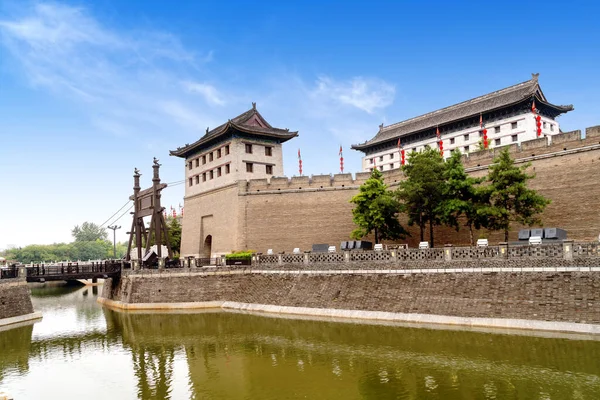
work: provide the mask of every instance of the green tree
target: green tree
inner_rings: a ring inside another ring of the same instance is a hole
[[[453,152],[450,158],[446,159],[446,167],[444,173],[445,183],[442,202],[439,209],[442,222],[448,226],[455,228],[458,232],[460,225],[460,219],[464,218],[464,223],[469,229],[471,245],[475,245],[473,229],[479,229],[487,226],[489,206],[485,190],[479,186],[486,178],[474,178],[469,176],[465,171],[462,162],[462,155],[458,152]]]
[[[534,190],[527,188],[527,182],[535,176],[529,175],[524,172],[532,164],[528,163],[520,167],[515,166],[514,161],[510,156],[508,149],[503,149],[495,159],[489,170],[488,179],[489,185],[485,187],[490,200],[491,206],[487,212],[489,216],[489,229],[504,230],[504,240],[508,241],[511,222],[516,222],[520,224],[530,226],[541,223],[540,215],[551,201],[545,198]]]
[[[420,229],[420,240],[424,241],[425,226],[429,225],[430,246],[434,247],[434,226],[441,224],[440,205],[444,199],[445,183],[444,175],[445,165],[438,150],[427,147],[421,152],[411,152],[408,157],[408,163],[402,167],[407,179],[401,182],[396,193],[397,198],[402,202],[404,211],[408,214],[410,226],[417,224]]]
[[[383,181],[382,175],[379,170],[374,169],[370,177],[359,189],[359,193],[349,201],[357,206],[352,210],[353,216],[353,222],[359,227],[350,233],[352,238],[359,240],[374,231],[375,243],[379,243],[379,240],[389,239],[392,240],[406,237],[407,232],[398,220],[398,214],[400,210],[400,203],[394,198],[393,193],[389,191]]]
[[[171,216],[168,216],[166,221],[169,238],[169,242],[174,255],[180,253],[181,240],[182,230],[181,224],[180,224],[178,219]]]
[[[81,226],[77,225],[72,229],[72,235],[76,242],[92,242],[98,240],[98,239],[105,240],[108,238],[108,234],[105,228],[103,228],[93,223],[88,222],[84,222]]]

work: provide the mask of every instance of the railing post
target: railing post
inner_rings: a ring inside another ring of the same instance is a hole
[[[563,258],[567,260],[572,260],[573,258],[573,240],[564,240],[563,243]]]
[[[27,269],[24,267],[19,267],[18,270],[18,275],[16,275],[20,278],[26,278],[27,276]]]
[[[283,263],[282,254],[278,254],[278,265],[283,265]]]
[[[309,253],[304,253],[304,261],[303,259],[304,264],[309,264],[310,259],[309,258]]]
[[[503,258],[509,258],[508,249],[508,243],[506,242],[501,242],[500,244],[499,242],[500,257]]]
[[[445,244],[444,247],[444,261],[451,261],[452,259],[452,244]]]

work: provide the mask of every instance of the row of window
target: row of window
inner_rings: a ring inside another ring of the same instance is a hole
[[[195,162],[195,167],[200,167],[200,161],[204,166],[207,162],[211,162],[215,159],[218,159],[222,157],[230,154],[230,145],[225,145],[225,146],[195,159],[188,162],[188,169],[191,170]]]
[[[494,145],[499,146],[504,143],[502,143],[502,138],[498,138],[494,140]],[[511,135],[511,143],[517,142],[518,140],[518,136],[516,133],[515,135]],[[467,145],[462,148],[466,152],[470,151],[470,147],[471,146]],[[392,154],[389,154],[389,159],[394,159],[394,153],[390,153]],[[384,161],[384,156],[379,156],[379,161],[382,162]],[[450,138],[450,145],[454,144],[454,138]],[[374,164],[374,158],[370,158],[370,164]],[[407,150],[413,152],[417,150],[418,149],[414,148],[410,150]],[[467,140],[466,136],[468,136],[469,135],[465,135],[465,140]],[[483,133],[481,133],[481,138],[483,135]],[[393,163],[389,164],[393,166]]]
[[[223,169],[225,174],[230,174],[230,164],[227,164],[223,167],[217,167],[216,169],[205,172],[200,175],[198,175],[189,178],[188,182],[190,187],[194,184],[200,184],[200,177],[202,180],[202,182],[206,182],[207,180],[211,180],[217,177],[221,177]]]
[[[254,163],[246,162],[246,172],[251,173],[255,172],[254,171]],[[265,171],[267,175],[272,175],[273,173],[273,166],[271,165],[265,165]]]
[[[250,144],[245,144],[245,152],[248,154],[253,154],[253,149],[254,145]],[[272,147],[270,146],[264,146],[265,154],[265,156],[272,156]]]

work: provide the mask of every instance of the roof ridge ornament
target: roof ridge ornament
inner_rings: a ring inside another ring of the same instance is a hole
[[[256,102],[252,102],[252,108],[255,112],[256,110]]]
[[[382,122],[379,126],[379,131],[381,132],[383,129],[384,125]]]
[[[532,76],[532,80],[536,81],[537,82],[539,77],[539,73],[533,73],[531,74]]]
[[[207,135],[209,131],[209,127],[206,127],[206,133]]]

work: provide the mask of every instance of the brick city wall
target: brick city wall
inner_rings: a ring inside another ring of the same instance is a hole
[[[203,244],[208,234],[212,235],[212,254],[223,254],[235,250],[251,249],[262,253],[272,248],[275,252],[290,252],[295,248],[308,251],[314,243],[324,243],[339,246],[341,241],[349,240],[349,234],[355,227],[352,221],[352,204],[348,202],[358,192],[358,187],[368,179],[369,173],[362,172],[353,174],[320,175],[309,177],[277,177],[238,182],[236,186],[186,198],[186,214],[183,220],[182,256],[197,256],[204,253]],[[518,164],[532,161],[528,173],[536,174],[529,186],[553,201],[542,215],[543,226],[567,229],[569,238],[581,241],[597,240],[600,229],[600,213],[593,211],[599,209],[600,187],[597,182],[600,171],[600,126],[586,129],[586,136],[582,140],[580,130],[552,136],[551,140],[543,138],[508,147]],[[464,156],[465,167],[474,176],[484,176],[497,151],[497,149],[471,153]],[[436,247],[450,242],[455,245],[469,245],[469,231],[463,227],[460,231],[442,227],[435,227]],[[383,172],[384,180],[393,189],[404,177],[399,169]],[[492,244],[503,241],[503,232],[475,232],[475,239],[484,234]],[[420,240],[418,228],[410,227],[411,237],[395,243],[406,243],[415,248]],[[509,240],[516,240],[520,226],[513,224]],[[401,215],[401,222],[406,226],[406,217]]]
[[[391,273],[387,271],[333,271],[344,266],[329,264],[316,273],[304,270],[300,272],[245,270],[224,270],[218,273],[193,272],[194,268],[185,273],[174,271],[146,271],[124,275],[118,283],[107,280],[102,297],[131,304],[142,303],[177,303],[223,301],[284,306],[442,315],[463,317],[506,318],[600,324],[600,274],[599,267],[580,267],[577,262],[562,260],[559,264],[572,268],[567,271],[555,266],[556,270],[544,272],[524,272],[520,271],[488,272]],[[526,269],[537,263],[530,260],[515,260],[500,265]],[[473,268],[479,261],[469,260],[446,263],[454,267]]]
[[[25,280],[20,278],[15,279],[4,279],[0,280],[0,319],[9,318],[33,313],[33,308],[30,296],[30,292]]]
[[[246,229],[239,247],[264,252],[268,249],[288,252],[297,247],[308,251],[314,243],[326,243],[339,246],[340,242],[349,239],[349,234],[355,227],[352,221],[352,204],[348,202],[357,192],[358,187],[368,178],[369,173],[358,173],[353,181],[351,174],[318,176],[314,177],[272,178],[270,183],[265,180],[250,181],[240,185],[240,193],[244,201],[240,204],[244,209]],[[557,227],[567,230],[569,238],[584,241],[597,240],[600,229],[600,213],[593,211],[599,208],[600,190],[598,179],[600,172],[600,126],[586,129],[586,138],[582,139],[579,131],[565,133],[553,136],[551,145],[546,137],[510,147],[514,158],[520,163],[532,161],[528,173],[536,175],[529,186],[553,201],[542,215],[543,227]],[[495,154],[496,149],[470,154],[464,158],[465,166],[473,176],[484,176]],[[469,243],[469,231],[464,227],[459,232],[438,226],[435,230],[436,246],[446,244],[465,245]],[[392,188],[404,178],[399,169],[383,172],[386,183]],[[396,243],[407,243],[414,248],[420,240],[418,228],[413,227],[409,229],[412,236]],[[491,243],[503,241],[503,232],[475,232],[475,239],[482,233]],[[513,224],[509,240],[516,240],[521,226]],[[406,217],[401,215],[401,222],[406,226]]]

